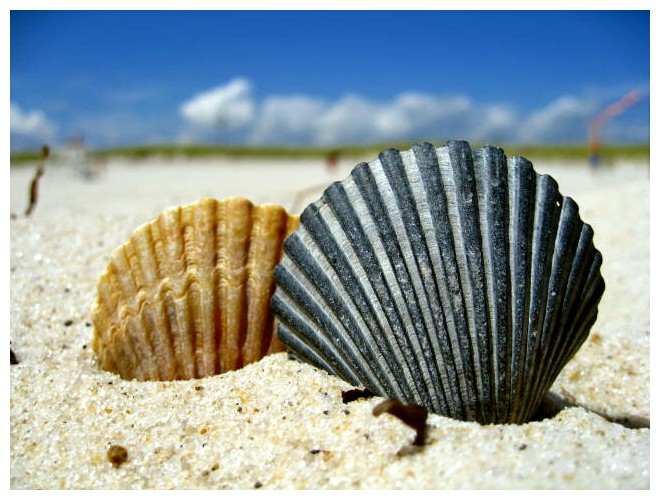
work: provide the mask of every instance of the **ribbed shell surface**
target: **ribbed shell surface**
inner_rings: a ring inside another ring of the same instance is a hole
[[[275,287],[273,271],[282,254],[283,241],[298,225],[298,216],[289,216],[283,208],[275,205],[254,205],[244,198],[230,198],[223,201],[204,199],[187,206],[170,209],[162,213],[153,221],[138,228],[127,243],[116,249],[98,283],[98,298],[92,309],[94,332],[92,346],[104,369],[115,372],[128,379],[149,380],[166,380],[199,378],[239,368],[283,347],[276,337],[270,300]]]
[[[374,161],[357,165],[347,179],[329,186],[320,200],[304,209],[299,227],[285,242],[283,259],[274,272],[278,286],[271,302],[279,320],[278,335],[292,354],[354,384],[364,386],[381,395],[423,405],[434,412],[455,418],[485,423],[524,422],[530,418],[559,373],[587,337],[597,315],[597,307],[605,286],[600,274],[601,256],[592,243],[593,229],[581,221],[575,201],[561,195],[553,178],[535,173],[531,163],[522,157],[507,158],[501,149],[489,147],[473,150],[467,142],[451,141],[444,148],[422,143],[407,151],[386,150]]]

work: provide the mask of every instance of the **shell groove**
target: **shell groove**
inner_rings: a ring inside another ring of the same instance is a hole
[[[444,148],[422,143],[407,151],[386,150],[371,162],[358,164],[348,178],[329,187],[320,199],[302,211],[300,227],[286,240],[283,259],[274,272],[278,286],[271,302],[279,321],[278,336],[295,357],[313,364],[356,385],[362,385],[378,394],[425,406],[431,411],[455,418],[485,423],[522,422],[529,420],[564,365],[584,342],[597,316],[597,306],[605,288],[600,272],[601,256],[593,244],[592,228],[581,221],[575,201],[560,194],[554,178],[536,173],[531,163],[522,157],[507,158],[501,149],[489,146],[474,150],[464,141],[450,141]]]
[[[199,378],[239,368],[283,347],[276,337],[270,300],[275,287],[273,271],[282,254],[283,241],[297,226],[299,218],[287,214],[283,208],[275,205],[254,205],[244,198],[230,198],[223,201],[204,199],[187,206],[166,210],[153,221],[138,228],[127,243],[116,249],[98,283],[98,297],[92,309],[94,331],[92,346],[103,368],[115,372],[128,379],[149,380],[166,380]]]

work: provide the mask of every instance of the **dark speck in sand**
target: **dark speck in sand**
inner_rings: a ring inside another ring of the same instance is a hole
[[[118,445],[113,445],[108,449],[107,454],[108,460],[112,463],[113,467],[117,468],[127,461],[128,457],[128,453],[126,448],[122,446]]]
[[[64,322],[64,326],[68,326],[67,327],[72,325],[73,324],[73,320],[69,319]]]
[[[19,364],[19,361],[16,356],[12,349],[10,347],[10,364],[13,365]]]
[[[362,398],[369,398],[375,396],[372,392],[367,389],[351,389],[342,391],[342,402],[345,404],[356,400]]]

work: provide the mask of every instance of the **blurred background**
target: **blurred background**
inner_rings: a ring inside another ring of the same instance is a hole
[[[47,142],[53,151],[74,157],[82,151],[102,155],[198,154],[227,152],[274,155],[315,151],[326,156],[367,147],[402,146],[423,140],[440,143],[448,139],[465,139],[472,142],[541,149],[562,154],[592,157],[614,150],[649,155],[650,11],[209,11],[11,11],[11,164],[36,157],[41,145]]]

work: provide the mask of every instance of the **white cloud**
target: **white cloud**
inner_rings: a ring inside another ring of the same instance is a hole
[[[57,128],[55,124],[49,120],[44,112],[40,110],[34,110],[26,111],[22,110],[20,106],[14,103],[10,103],[10,130],[11,134],[15,134],[37,140],[49,140],[55,135]]]
[[[181,105],[180,110],[183,117],[192,125],[201,129],[207,129],[221,127],[229,129],[239,129],[251,124],[255,116],[255,105],[252,95],[251,83],[242,78],[236,78],[225,85],[221,85],[196,95]]]
[[[332,103],[302,95],[269,97],[263,102],[250,141],[255,144],[284,143],[315,144],[325,145],[439,137],[443,135],[453,137],[451,133],[460,124],[460,131],[466,131],[475,108],[469,99],[463,96],[440,97],[415,93],[403,93],[391,101],[376,102],[351,93]]]
[[[402,94],[389,106],[385,110],[390,119],[398,121],[401,125],[406,127],[405,133],[409,135],[441,135],[443,129],[459,126],[464,126],[466,119],[475,107],[469,98],[460,95],[443,97],[410,92]]]
[[[501,140],[511,137],[516,118],[512,109],[504,105],[478,105],[465,96],[459,95],[442,97],[419,93],[407,92],[400,95],[390,102],[376,103],[354,95],[342,98],[336,103],[330,106],[315,125],[317,131],[316,142],[324,144],[348,142],[366,142],[373,141],[460,138],[476,141]]]
[[[315,125],[316,133],[314,142],[321,144],[356,143],[377,140],[377,118],[378,106],[356,95],[348,95],[328,107],[320,117]]]
[[[180,132],[180,139],[189,141],[212,138],[257,144],[306,144],[325,145],[413,140],[465,139],[474,142],[504,143],[577,142],[586,140],[589,120],[606,104],[602,97],[591,94],[580,96],[562,96],[536,110],[523,114],[507,102],[478,103],[464,95],[441,96],[415,92],[404,92],[389,100],[375,101],[356,94],[347,94],[332,102],[302,94],[266,97],[260,104],[253,99],[250,82],[244,79],[236,79],[226,84],[195,96],[181,106],[181,112],[190,126]],[[622,140],[648,140],[647,128],[638,127],[620,135]],[[610,131],[611,140],[616,140],[614,127]]]
[[[302,95],[278,96],[266,98],[261,106],[261,110],[250,138],[250,142],[254,144],[307,144],[315,142],[317,122],[326,108],[326,104],[321,100]]]
[[[540,142],[574,142],[583,141],[586,137],[588,123],[598,110],[596,102],[590,99],[582,98],[582,99],[572,96],[562,96],[541,109],[531,114],[521,125],[517,138],[523,143]]]
[[[494,144],[499,142],[512,140],[516,134],[517,118],[516,114],[512,108],[506,105],[499,104],[484,106],[475,113],[474,121],[471,125],[471,140]]]

